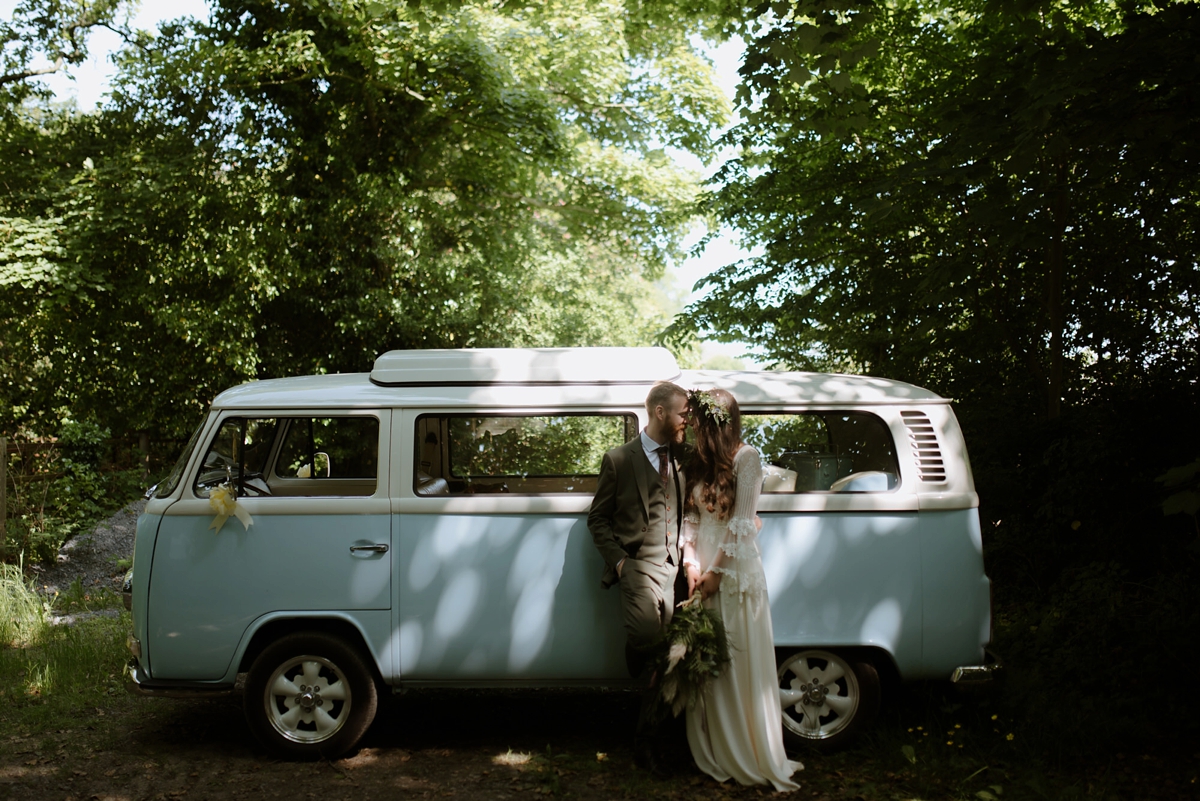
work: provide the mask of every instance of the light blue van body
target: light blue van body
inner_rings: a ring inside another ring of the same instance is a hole
[[[607,367],[607,380],[588,379],[594,351],[520,351],[560,357],[559,381],[463,380],[399,361],[399,371],[254,381],[217,397],[171,493],[150,499],[137,529],[132,589],[134,676],[144,691],[229,689],[270,634],[317,621],[349,632],[387,685],[604,685],[627,683],[618,593],[601,588],[602,564],[586,525],[590,493],[420,494],[418,426],[431,415],[622,414],[633,431],[645,424],[644,398],[654,378],[670,379],[685,387],[724,387],[738,397],[743,415],[807,413],[864,415],[876,420],[892,439],[896,470],[873,491],[764,492],[759,503],[760,541],[778,650],[868,651],[903,679],[950,679],[957,669],[982,664],[990,637],[989,581],[984,573],[977,498],[959,428],[947,401],[911,385],[865,377],[792,373],[679,372],[668,355],[636,375],[626,354]],[[248,529],[232,517],[216,532],[212,506],[195,485],[207,445],[227,419],[327,417],[335,414],[378,419],[378,464],[373,493],[354,497],[244,497],[238,500],[254,520]],[[447,351],[447,358],[470,359],[509,351]]]

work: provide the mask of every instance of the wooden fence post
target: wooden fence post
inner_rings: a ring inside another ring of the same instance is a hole
[[[8,452],[8,445],[7,438],[0,436],[0,563],[6,559],[6,518],[7,508],[6,503]]]

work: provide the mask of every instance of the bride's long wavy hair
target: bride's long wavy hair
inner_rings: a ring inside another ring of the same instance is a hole
[[[740,413],[736,400],[730,393],[720,388],[703,392],[692,391],[688,392],[690,416],[695,437],[695,445],[686,468],[687,481],[685,509],[695,511],[694,486],[701,484],[700,500],[709,513],[715,513],[719,519],[726,519],[732,510],[736,496],[736,479],[732,471],[734,457],[742,443]]]

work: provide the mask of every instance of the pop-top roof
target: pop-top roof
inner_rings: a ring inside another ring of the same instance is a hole
[[[664,348],[633,348],[598,347],[594,348],[497,349],[445,349],[388,351],[377,358],[370,376],[372,382],[382,386],[466,386],[491,384],[540,385],[563,384],[638,384],[679,378],[680,370],[672,354]]]

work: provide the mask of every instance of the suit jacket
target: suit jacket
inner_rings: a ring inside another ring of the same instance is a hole
[[[615,566],[626,557],[637,558],[647,537],[650,515],[650,480],[659,480],[644,452],[640,436],[608,451],[603,457],[596,492],[588,516],[588,527],[597,548],[606,564],[601,583],[606,588],[619,581]],[[677,536],[682,516],[682,490],[686,485],[678,460],[679,446],[672,446],[673,481],[677,502],[669,524],[674,525]],[[678,565],[679,555],[677,545],[671,559]]]

